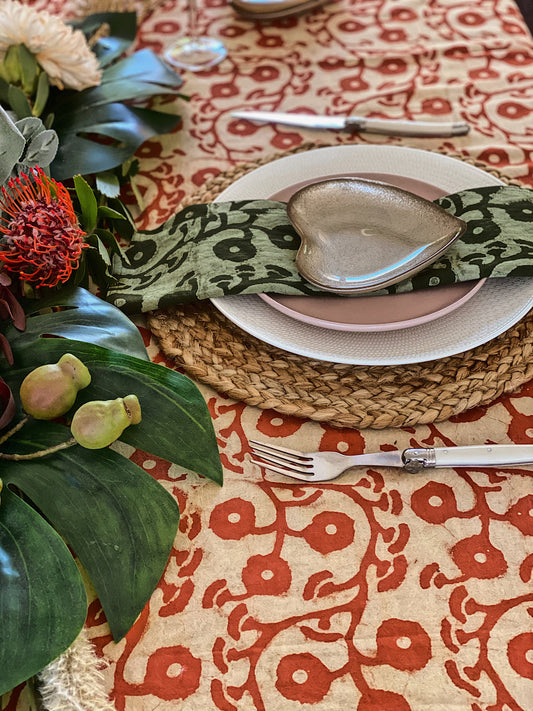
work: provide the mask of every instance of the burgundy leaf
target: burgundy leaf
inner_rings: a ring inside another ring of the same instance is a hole
[[[3,379],[0,378],[0,430],[9,424],[9,423],[14,417],[16,410],[15,402],[12,393],[10,389]]]
[[[3,352],[10,366],[14,364],[14,360],[11,348],[9,343],[6,337],[2,334],[0,334],[0,352]]]
[[[0,289],[2,297],[0,305],[0,310],[2,305],[7,309],[16,328],[22,332],[25,328],[25,324],[26,322],[24,310],[10,289],[6,288]]]

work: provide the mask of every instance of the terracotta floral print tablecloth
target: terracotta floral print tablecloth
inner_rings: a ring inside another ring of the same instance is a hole
[[[531,711],[533,707],[533,471],[526,468],[444,470],[415,475],[376,469],[353,471],[324,486],[296,486],[249,463],[247,439],[251,437],[308,450],[318,449],[354,453],[420,446],[501,442],[533,443],[533,383],[519,392],[440,424],[377,431],[341,429],[243,405],[200,385],[213,417],[225,471],[224,488],[135,451],[126,452],[177,497],[182,511],[180,530],[166,571],[154,595],[126,638],[114,645],[97,599],[91,601],[87,627],[99,654],[108,664],[104,680],[118,711],[341,711]],[[202,7],[201,30],[225,40],[230,56],[208,73],[184,76],[183,90],[191,100],[161,99],[165,110],[181,113],[183,123],[173,134],[147,143],[139,152],[142,167],[136,182],[147,204],[138,224],[147,229],[164,221],[208,179],[237,164],[295,148],[304,142],[401,144],[478,159],[533,186],[533,40],[512,0],[336,0],[306,15],[263,24],[241,19],[224,0],[208,0]],[[230,111],[242,107],[446,120],[463,119],[472,124],[469,136],[450,139],[404,139],[256,125],[231,118]],[[138,43],[159,52],[186,29],[185,3],[166,0],[142,22]],[[142,330],[153,360],[168,365],[147,330]]]

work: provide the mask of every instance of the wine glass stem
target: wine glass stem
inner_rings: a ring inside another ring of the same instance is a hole
[[[197,0],[188,0],[189,22],[189,35],[194,42],[198,39],[198,9]]]

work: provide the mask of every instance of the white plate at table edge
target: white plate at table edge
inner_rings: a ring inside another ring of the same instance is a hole
[[[240,328],[263,341],[287,351],[312,358],[340,363],[367,365],[392,365],[424,362],[457,354],[485,343],[508,329],[527,313],[533,305],[533,280],[525,278],[510,279],[489,279],[469,301],[454,311],[431,322],[399,330],[364,333],[336,331],[297,321],[271,308],[256,295],[229,296],[210,299],[214,306]],[[341,173],[377,172],[403,176],[437,186],[446,194],[484,185],[502,185],[501,180],[471,164],[443,154],[402,146],[376,145],[343,145],[320,148],[287,156],[263,165],[238,179],[216,198],[217,202],[268,197],[282,189],[311,178],[321,179]]]

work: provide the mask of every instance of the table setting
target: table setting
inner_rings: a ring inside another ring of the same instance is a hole
[[[2,711],[75,709],[103,711],[356,709],[360,711],[530,711],[533,697],[533,493],[533,235],[532,34],[514,0],[325,2],[221,0],[120,3],[36,0],[27,6],[78,23],[97,45],[103,76],[76,98],[51,88],[57,118],[0,117],[0,147],[5,157],[1,208],[15,211],[31,165],[51,166],[49,179],[34,169],[42,200],[64,199],[60,182],[66,182],[88,246],[78,249],[74,293],[54,284],[40,317],[10,288],[15,269],[9,224],[0,243],[1,351],[12,356],[15,375],[0,362],[0,405],[24,396],[20,381],[45,353],[60,366],[66,348],[88,366],[92,379],[80,381],[75,417],[95,399],[122,397],[134,413],[106,448],[77,455],[81,440],[72,419],[73,442],[58,445],[59,424],[49,424],[55,448],[72,448],[29,463],[28,437],[44,442],[32,421],[0,429],[0,505],[13,508],[19,491],[66,541],[79,571],[69,571],[70,599],[56,582],[46,604],[76,605],[61,639],[47,646],[39,629],[39,655],[21,673],[3,652],[10,675],[0,693]],[[176,53],[190,37],[220,50],[216,58],[186,66]],[[15,84],[10,65],[0,71],[0,103],[16,114],[21,95],[1,83]],[[113,534],[101,523],[90,541],[90,519],[109,516],[107,494],[116,487]],[[89,150],[84,142],[100,129],[107,138]],[[59,544],[45,527],[41,533],[60,560]],[[105,133],[127,117],[134,129]],[[44,478],[53,477],[55,496],[45,492]],[[5,147],[25,137],[26,150]],[[140,555],[133,565],[127,537]],[[13,550],[0,535],[0,552]],[[23,623],[31,647],[31,625]]]

